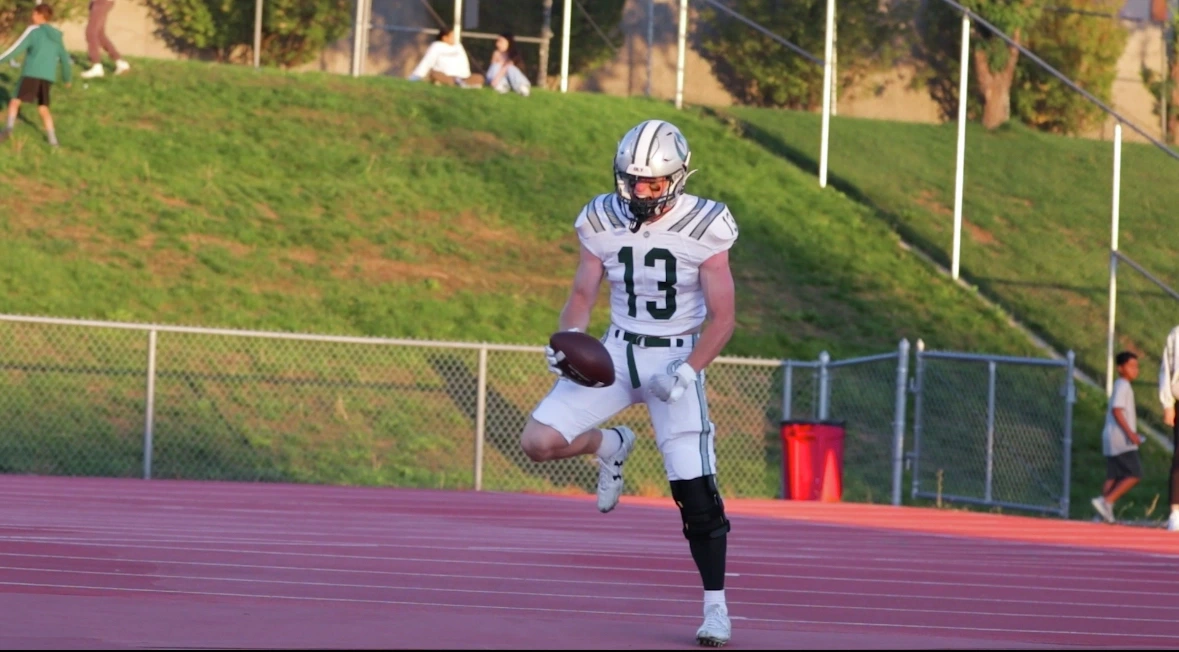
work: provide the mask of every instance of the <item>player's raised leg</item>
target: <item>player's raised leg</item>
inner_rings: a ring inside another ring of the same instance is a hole
[[[596,453],[599,463],[598,508],[603,513],[611,511],[617,504],[624,488],[623,467],[634,446],[636,438],[632,430],[625,426],[602,428],[597,427],[634,402],[632,390],[621,382],[605,388],[590,388],[562,379],[555,384],[552,390],[534,410],[521,434],[521,447],[531,460],[540,462]]]

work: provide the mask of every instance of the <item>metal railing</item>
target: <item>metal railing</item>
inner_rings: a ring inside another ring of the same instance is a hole
[[[1076,399],[1074,381],[1074,356],[1070,350],[1065,360],[971,354],[925,350],[921,340],[917,344],[914,392],[915,396],[912,461],[912,497],[1033,511],[1068,516],[1072,441],[1072,412]]]

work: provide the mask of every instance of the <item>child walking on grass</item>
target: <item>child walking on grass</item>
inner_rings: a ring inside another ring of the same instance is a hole
[[[39,4],[33,9],[32,22],[14,45],[0,55],[0,65],[20,55],[25,56],[16,96],[9,102],[6,127],[0,134],[0,142],[12,134],[22,102],[37,102],[39,111],[50,145],[55,147],[59,146],[50,109],[50,88],[57,78],[57,65],[61,64],[63,81],[69,88],[72,75],[70,56],[65,48],[61,31],[48,24],[53,19],[53,10],[49,4]]]

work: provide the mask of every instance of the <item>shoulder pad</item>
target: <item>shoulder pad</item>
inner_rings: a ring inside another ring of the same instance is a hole
[[[575,222],[575,227],[580,237],[584,239],[602,233],[625,227],[625,214],[624,209],[620,204],[615,193],[605,193],[594,198],[583,207]]]
[[[737,238],[738,230],[736,223],[728,207],[723,203],[696,197],[693,206],[680,220],[670,227],[670,230],[678,232],[687,239],[697,241],[713,253],[728,249]]]

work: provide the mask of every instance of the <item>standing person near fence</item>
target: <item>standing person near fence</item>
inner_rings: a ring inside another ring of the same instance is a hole
[[[91,68],[81,73],[82,77],[88,79],[104,76],[104,69],[102,65],[102,49],[106,52],[115,63],[115,74],[119,75],[130,69],[130,64],[122,58],[120,54],[107,35],[105,28],[109,14],[114,6],[114,0],[91,0],[88,9],[88,20],[85,31]]]
[[[637,439],[627,426],[599,429],[599,425],[634,403],[646,403],[673,498],[680,512],[683,532],[704,588],[704,621],[695,634],[699,645],[720,646],[730,641],[731,627],[724,592],[729,524],[716,480],[715,425],[710,421],[704,387],[705,368],[718,356],[735,329],[735,294],[728,253],[739,233],[726,204],[684,193],[691,153],[683,133],[668,121],[646,120],[629,130],[617,145],[613,168],[616,190],[591,199],[576,218],[574,227],[580,242],[580,259],[569,296],[559,316],[559,331],[586,330],[602,279],[610,279],[611,324],[602,339],[613,360],[617,381],[606,388],[588,388],[562,377],[554,350],[545,347],[550,370],[559,376],[549,394],[536,406],[521,434],[521,447],[536,462],[596,454],[599,463],[598,508],[603,514],[615,508],[623,489],[622,468]]]
[[[1176,420],[1176,410],[1179,399],[1179,326],[1175,326],[1169,333],[1166,339],[1160,362],[1158,385],[1159,398],[1164,411],[1164,423],[1173,429],[1174,450],[1170,474],[1169,500],[1171,511],[1167,524],[1167,529],[1179,533],[1179,424]]]
[[[1101,495],[1091,499],[1095,509],[1107,523],[1115,523],[1113,508],[1116,501],[1139,482],[1142,476],[1142,467],[1138,451],[1142,439],[1137,432],[1136,405],[1131,383],[1139,376],[1138,356],[1131,352],[1124,351],[1117,354],[1116,359],[1118,377],[1114,384],[1107,409],[1103,433],[1103,453],[1106,458],[1107,475]]]

